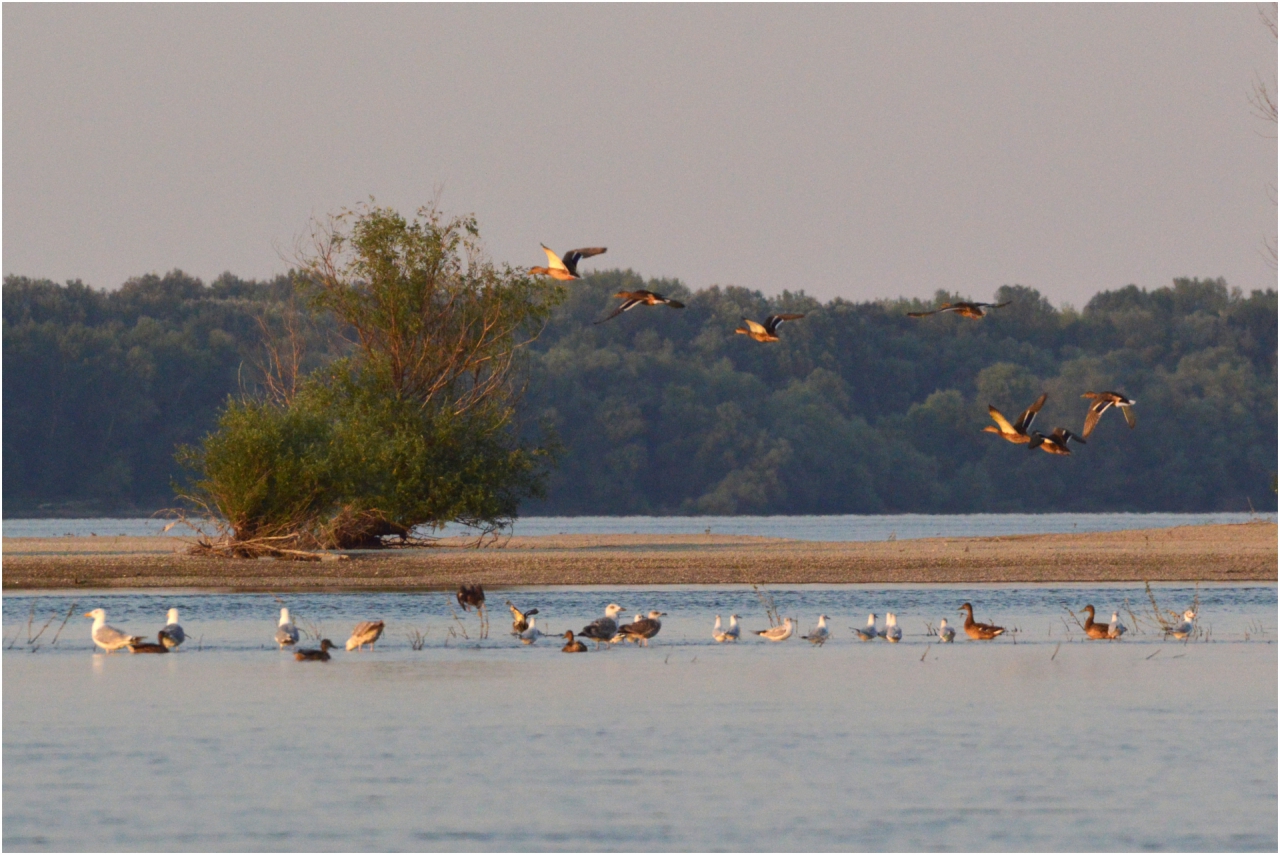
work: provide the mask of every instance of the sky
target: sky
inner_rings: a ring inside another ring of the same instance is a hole
[[[1276,45],[1253,4],[1172,5],[533,5],[134,5],[3,5],[3,272],[115,288],[132,276],[178,268],[209,281],[224,271],[257,279],[286,271],[311,222],[370,199],[407,213],[435,200],[447,214],[475,213],[493,259],[521,266],[545,263],[540,241],[556,249],[608,245],[584,270],[619,267],[701,288],[715,284],[861,300],[952,291],[983,300],[1005,283],[1035,287],[1056,304],[1083,305],[1095,292],[1131,284],[1155,289],[1180,276],[1223,277],[1245,291],[1277,285],[1264,243],[1276,235],[1277,130],[1249,104],[1255,79],[1275,89]]]

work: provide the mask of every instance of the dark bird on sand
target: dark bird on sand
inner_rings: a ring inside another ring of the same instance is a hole
[[[322,639],[319,649],[300,649],[295,652],[295,659],[299,661],[330,661],[330,656],[328,651],[336,646],[328,639]]]
[[[485,603],[485,595],[482,586],[478,583],[473,585],[465,584],[460,584],[456,596],[458,602],[464,611],[469,611],[471,607],[482,608]]]
[[[1068,447],[1068,441],[1073,440],[1082,444],[1087,444],[1084,439],[1065,428],[1057,427],[1052,434],[1046,436],[1037,430],[1032,432],[1029,441],[1029,450],[1039,448],[1048,453],[1059,455],[1070,455],[1071,451]]]
[[[1022,412],[1016,422],[1010,424],[1003,414],[992,405],[988,407],[989,415],[996,422],[996,426],[988,426],[983,428],[983,432],[992,432],[1013,443],[1027,443],[1031,440],[1028,431],[1037,414],[1047,399],[1047,393],[1040,396],[1032,405]]]
[[[623,303],[608,316],[593,323],[601,324],[639,305],[651,306],[660,304],[664,304],[672,308],[680,309],[686,307],[683,303],[646,290],[639,290],[635,291],[626,291],[615,294],[615,298],[624,299]]]
[[[1136,420],[1130,408],[1137,402],[1117,392],[1109,391],[1099,393],[1095,392],[1086,392],[1081,397],[1093,399],[1094,403],[1090,405],[1083,427],[1082,436],[1087,437],[1092,433],[1103,413],[1114,405],[1120,411],[1131,429],[1136,428]]]
[[[797,313],[786,313],[767,316],[763,325],[747,318],[742,319],[745,326],[735,329],[735,334],[744,334],[759,342],[773,342],[778,341],[777,329],[785,321],[804,318],[805,314]]]
[[[543,244],[542,247],[548,258],[548,267],[531,267],[529,273],[536,275],[547,275],[558,280],[565,281],[577,280],[581,278],[577,270],[577,264],[581,259],[605,253],[607,247],[597,247],[573,249],[565,253],[563,257],[557,256],[555,252]]]
[[[977,302],[963,302],[946,303],[934,310],[922,312],[909,312],[906,316],[915,318],[924,317],[939,313],[953,312],[963,317],[977,319],[984,318],[988,311],[1009,305],[1011,301],[996,304]]]

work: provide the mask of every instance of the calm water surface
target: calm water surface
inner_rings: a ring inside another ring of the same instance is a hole
[[[1276,850],[1277,842],[1276,586],[1156,586],[1159,604],[1181,611],[1199,597],[1200,635],[1193,643],[1165,640],[1149,624],[1150,604],[1141,586],[985,586],[802,586],[772,589],[778,609],[810,626],[820,612],[832,616],[833,640],[818,650],[799,640],[715,645],[708,635],[715,614],[740,613],[746,629],[767,627],[764,605],[748,587],[591,588],[491,590],[492,633],[480,642],[474,615],[456,622],[442,594],[288,595],[298,623],[342,642],[356,620],[381,616],[388,631],[375,653],[335,653],[331,663],[298,663],[270,642],[279,605],[270,595],[74,593],[74,615],[54,646],[49,643],[73,596],[4,597],[3,845],[6,850],[773,850],[1034,849]],[[565,657],[554,639],[524,648],[507,635],[506,599],[538,608],[546,630],[578,629],[614,600],[632,612],[657,608],[670,613],[653,645]],[[161,657],[94,654],[82,612],[97,605],[119,629],[153,636],[170,605],[180,608],[189,639],[180,653]],[[967,600],[986,618],[1020,631],[992,643],[931,644],[924,630]],[[1065,610],[1089,602],[1108,614],[1127,603],[1141,621],[1121,643],[1084,641]],[[855,642],[848,628],[886,610],[896,611],[907,636],[900,645]],[[24,643],[56,612],[59,616],[33,645]],[[426,647],[412,650],[407,634],[426,632]]]
[[[1035,514],[751,516],[593,517],[527,517],[517,520],[512,533],[523,536],[566,534],[699,534],[709,530],[717,534],[767,536],[819,541],[876,541],[944,536],[1007,536],[1025,534],[1087,532],[1246,522],[1257,518],[1276,523],[1277,513],[1057,513]],[[160,535],[166,520],[98,518],[94,519],[4,519],[3,532],[5,537],[43,537],[103,535]],[[451,524],[440,535],[468,534],[471,530]],[[167,534],[186,537],[190,532],[176,527]]]

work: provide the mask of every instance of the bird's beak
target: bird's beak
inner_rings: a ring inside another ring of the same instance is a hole
[[[95,616],[91,613],[86,613],[82,616],[89,618],[91,618]]]

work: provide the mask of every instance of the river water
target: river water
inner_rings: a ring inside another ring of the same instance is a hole
[[[709,531],[717,534],[766,536],[818,541],[885,541],[932,537],[999,536],[1053,533],[1078,533],[1210,524],[1239,523],[1260,519],[1276,523],[1277,513],[1073,513],[1027,514],[747,516],[595,517],[525,517],[517,520],[511,533],[522,536],[569,534],[699,534]],[[4,537],[37,537],[125,535],[134,536],[161,535],[166,519],[96,518],[92,519],[7,519],[3,521]],[[436,535],[468,535],[472,531],[452,524]],[[173,536],[188,536],[190,531],[177,526],[167,533]]]
[[[383,593],[287,595],[300,626],[343,642],[356,620],[383,618],[388,630],[374,652],[336,652],[330,663],[298,663],[270,642],[279,603],[269,595],[175,592],[7,595],[3,603],[3,846],[8,851],[49,850],[1275,850],[1277,846],[1277,586],[1158,585],[1151,590],[1161,606],[1178,611],[1199,602],[1197,637],[1182,643],[1157,632],[1147,593],[1140,585],[800,586],[770,590],[776,610],[810,627],[820,612],[831,616],[832,639],[820,649],[796,638],[775,645],[746,634],[738,645],[716,645],[709,636],[714,614],[740,613],[746,630],[768,627],[766,603],[749,586],[490,590],[491,634],[481,641],[475,615],[454,616],[445,595]],[[510,638],[504,598],[538,609],[545,630],[578,629],[610,603],[669,612],[653,644],[565,657],[554,638],[526,648]],[[177,655],[95,654],[82,612],[99,605],[118,628],[151,636],[177,606],[190,639]],[[1018,631],[993,642],[933,643],[925,630],[972,601],[979,616]],[[1088,603],[1123,614],[1132,631],[1121,642],[1086,642],[1067,611]],[[898,644],[855,641],[849,628],[885,610],[897,612],[906,637]],[[422,650],[408,641],[414,630],[426,634]],[[75,615],[50,644],[67,610]]]

